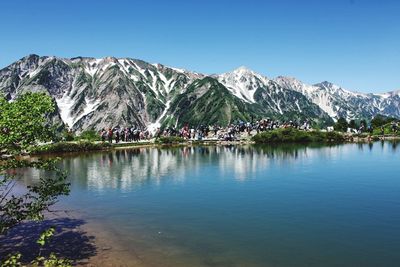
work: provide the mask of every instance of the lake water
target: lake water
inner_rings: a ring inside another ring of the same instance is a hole
[[[61,162],[62,166],[69,171],[72,183],[70,196],[62,199],[62,204],[78,212],[89,222],[99,223],[119,242],[136,253],[150,266],[352,266],[400,266],[400,148],[394,143],[377,142],[372,144],[350,144],[328,147],[281,146],[277,147],[244,146],[206,147],[185,147],[165,149],[145,148],[65,157]]]

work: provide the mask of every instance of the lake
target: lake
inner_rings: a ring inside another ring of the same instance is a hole
[[[71,195],[62,198],[61,205],[76,212],[89,223],[97,223],[116,242],[138,256],[146,266],[313,266],[400,266],[400,149],[396,143],[377,142],[372,144],[348,144],[328,147],[284,146],[220,146],[164,148],[143,148],[63,157],[61,164],[70,173],[71,185]],[[38,174],[32,171],[26,174],[25,179],[35,179]]]

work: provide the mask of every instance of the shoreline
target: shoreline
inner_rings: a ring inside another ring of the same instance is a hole
[[[182,147],[205,146],[221,146],[244,145],[276,145],[299,144],[305,145],[312,144],[316,144],[311,142],[297,142],[257,143],[247,138],[237,140],[229,141],[214,139],[192,140],[185,140],[184,142],[162,143],[157,143],[154,139],[149,141],[149,140],[134,142],[129,142],[111,143],[95,141],[96,142],[85,141],[83,142],[96,145],[95,149],[80,150],[79,148],[73,151],[44,151],[28,153],[27,156],[36,156],[69,155],[87,153],[111,151],[127,149],[154,148]],[[345,135],[345,141],[338,144],[365,143],[371,143],[379,141],[396,141],[400,140],[400,136],[396,135],[376,136],[368,136],[364,137],[348,135]],[[64,142],[65,145],[76,145],[80,142]],[[318,143],[322,145],[327,143],[322,142]],[[50,145],[61,144],[59,143],[55,143]]]

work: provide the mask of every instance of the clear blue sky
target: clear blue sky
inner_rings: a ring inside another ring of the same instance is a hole
[[[269,77],[281,75],[293,76],[305,82],[312,83],[328,80],[349,89],[365,92],[381,92],[400,89],[400,1],[383,0],[379,1],[357,0],[293,0],[237,1],[233,0],[161,1],[151,0],[131,1],[45,0],[39,1],[3,0],[0,5],[1,28],[0,51],[0,69],[28,54],[53,55],[64,57],[87,56],[98,57],[111,56],[136,58],[210,74],[225,72],[244,65]]]

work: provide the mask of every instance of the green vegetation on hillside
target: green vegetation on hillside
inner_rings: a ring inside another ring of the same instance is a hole
[[[193,82],[188,88],[187,93],[178,95],[171,105],[170,109],[178,119],[178,126],[182,126],[187,123],[195,127],[202,125],[212,125],[216,124],[224,126],[239,120],[246,121],[251,121],[252,108],[251,105],[244,103],[234,96],[221,84],[216,79],[209,77]],[[172,126],[165,123],[163,126]]]

